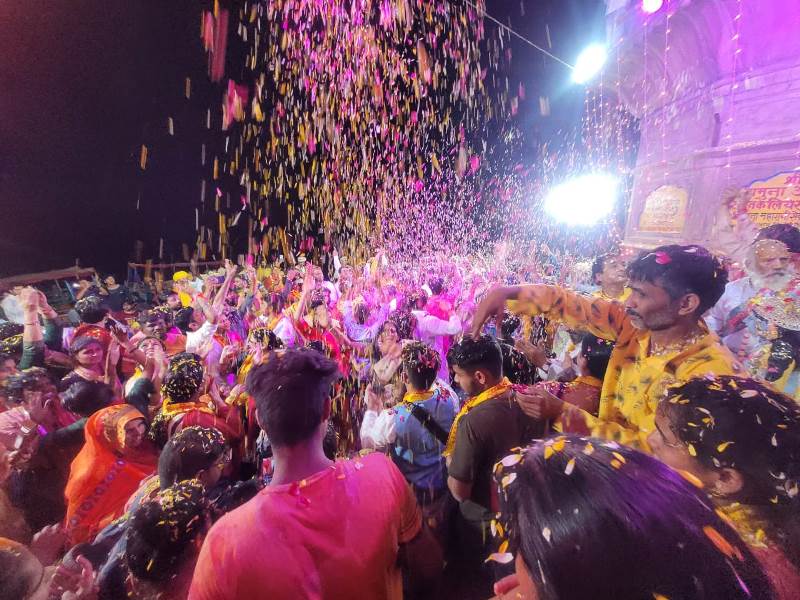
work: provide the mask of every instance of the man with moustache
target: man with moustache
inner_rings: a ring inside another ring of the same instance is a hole
[[[744,263],[748,276],[727,284],[724,294],[707,316],[706,321],[710,329],[715,332],[722,338],[723,342],[740,360],[744,361],[753,354],[762,343],[758,336],[753,334],[748,325],[754,306],[759,304],[758,299],[763,296],[779,295],[797,286],[797,275],[792,258],[792,252],[786,243],[779,239],[762,238],[754,242],[749,249]]]
[[[517,310],[561,322],[573,329],[587,330],[594,335],[615,342],[602,388],[598,417],[564,402],[540,387],[516,393],[516,399],[525,413],[536,419],[553,419],[556,426],[569,426],[570,431],[579,431],[649,451],[647,436],[653,429],[656,408],[667,386],[708,374],[735,374],[740,370],[732,354],[705,325],[702,315],[718,301],[725,289],[727,273],[722,264],[703,247],[670,245],[642,253],[628,268],[630,296],[624,304],[599,298],[587,298],[563,288],[545,285],[523,285],[492,290],[479,306],[473,322],[473,333],[477,334],[491,315],[502,315],[507,300],[517,300]]]

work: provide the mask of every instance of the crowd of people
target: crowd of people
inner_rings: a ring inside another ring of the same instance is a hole
[[[337,254],[246,260],[202,274],[177,271],[168,282],[79,281],[74,305],[58,313],[34,287],[11,289],[4,299],[0,341],[0,599],[339,599],[496,598],[626,600],[797,599],[800,588],[800,298],[800,230],[779,224],[756,233],[740,262],[722,261],[700,246],[665,246],[639,252],[617,248],[594,258],[592,265],[548,265],[499,252],[491,259],[437,255],[410,264],[379,250],[366,264],[353,264]]]

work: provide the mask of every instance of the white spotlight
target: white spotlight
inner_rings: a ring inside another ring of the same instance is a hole
[[[579,84],[583,84],[588,82],[600,73],[607,59],[607,51],[604,45],[600,44],[592,44],[582,51],[577,60],[573,71],[572,78],[573,82]]]
[[[648,14],[652,14],[659,11],[663,5],[663,0],[643,0],[642,4],[642,8],[644,12]]]
[[[594,225],[612,212],[617,201],[619,181],[611,175],[597,173],[584,175],[565,182],[555,187],[549,192],[544,201],[544,208],[550,215],[558,221],[572,225]]]

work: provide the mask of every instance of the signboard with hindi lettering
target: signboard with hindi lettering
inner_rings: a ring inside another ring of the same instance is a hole
[[[800,226],[800,170],[780,173],[766,180],[755,181],[748,188],[748,200],[746,206],[746,210],[749,217],[757,226],[762,228],[777,223],[785,223]]]
[[[663,233],[682,233],[685,225],[685,218],[688,196],[686,189],[670,185],[664,185],[651,192],[646,198],[644,207],[639,219],[639,231]]]

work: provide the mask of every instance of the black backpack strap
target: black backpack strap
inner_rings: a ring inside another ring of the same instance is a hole
[[[449,434],[442,426],[438,424],[433,417],[424,407],[419,404],[413,403],[408,403],[408,406],[411,413],[434,438],[444,445],[446,445]]]

